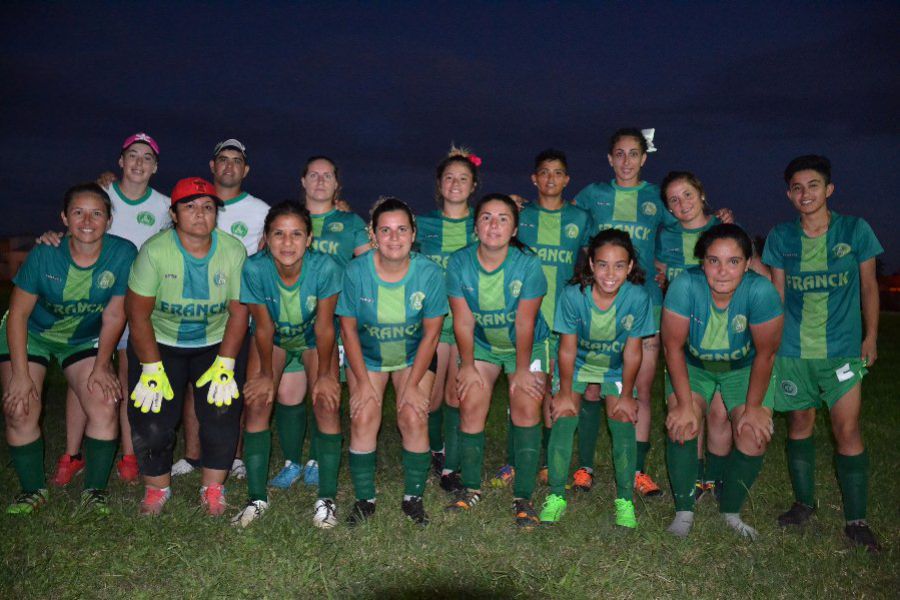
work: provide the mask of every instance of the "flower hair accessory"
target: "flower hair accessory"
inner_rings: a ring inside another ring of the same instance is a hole
[[[480,167],[483,161],[480,157],[476,155],[468,148],[461,146],[457,146],[452,144],[447,156],[450,157],[461,157],[467,159],[473,166]]]
[[[482,159],[476,155],[474,154],[469,154],[466,158],[476,167],[480,167],[482,163]]]
[[[655,132],[655,128],[650,128],[646,129],[642,129],[641,132],[646,142],[647,146],[647,152],[649,153],[656,152],[657,150],[653,143]]]

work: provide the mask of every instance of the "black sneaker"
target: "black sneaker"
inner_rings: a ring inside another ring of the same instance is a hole
[[[461,482],[461,477],[459,472],[454,471],[445,475],[441,475],[440,480],[440,487],[447,492],[453,494],[457,494],[465,489]]]
[[[425,526],[429,524],[429,518],[425,511],[422,497],[414,496],[409,499],[402,501],[401,508],[404,514],[408,517],[415,523],[422,526]]]
[[[108,516],[111,512],[108,503],[108,492],[105,490],[91,488],[83,490],[81,497],[81,507],[85,510],[101,516]]]
[[[843,532],[853,545],[863,547],[871,554],[875,554],[880,552],[881,548],[876,539],[874,534],[871,530],[866,522],[861,520],[846,524]]]
[[[349,514],[347,520],[348,526],[354,526],[366,522],[368,518],[369,518],[375,514],[376,506],[375,502],[367,500],[357,500],[354,505]]]
[[[522,498],[513,500],[513,510],[515,517],[515,522],[517,527],[528,530],[540,525],[540,519],[531,502]]]
[[[462,512],[467,511],[476,505],[481,499],[481,495],[480,491],[474,491],[463,488],[457,493],[454,501],[445,507],[445,511],[450,512]]]
[[[441,452],[431,452],[431,465],[433,473],[440,478],[444,467],[445,458],[445,454],[442,450]]]
[[[777,520],[779,525],[783,527],[794,526],[801,526],[808,522],[814,513],[816,509],[799,502],[794,502],[792,506],[788,511],[778,516]]]

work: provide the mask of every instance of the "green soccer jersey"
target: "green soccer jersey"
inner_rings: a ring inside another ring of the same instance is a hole
[[[573,275],[580,250],[589,244],[593,229],[590,215],[587,211],[567,203],[559,210],[547,210],[536,204],[529,204],[521,211],[517,237],[521,241],[533,249],[540,259],[547,283],[548,290],[541,306],[541,311],[549,327],[553,329],[557,301],[564,288]]]
[[[112,297],[124,295],[127,289],[128,272],[138,252],[133,243],[117,236],[107,234],[103,237],[100,255],[92,266],[83,268],[75,264],[71,256],[68,235],[58,247],[43,244],[35,246],[13,279],[13,283],[22,290],[39,297],[27,322],[28,331],[42,336],[51,341],[74,346],[98,341],[102,323],[102,312]]]
[[[316,346],[315,329],[318,301],[339,293],[341,289],[340,269],[331,257],[310,249],[305,253],[298,281],[289,287],[283,283],[271,254],[266,251],[259,252],[245,262],[242,270],[240,299],[243,303],[265,305],[274,324],[274,344],[289,352],[299,352]]]
[[[647,283],[646,288],[655,306],[662,305],[662,294],[652,277],[655,272],[654,257],[656,238],[660,226],[677,223],[677,219],[668,211],[661,201],[659,187],[644,181],[634,187],[621,187],[614,180],[609,183],[598,183],[590,184],[575,197],[575,204],[590,212],[595,229],[594,233],[612,228],[627,232],[638,254],[638,264],[644,271]]]
[[[452,253],[468,245],[477,241],[474,229],[474,218],[471,213],[467,216],[459,219],[455,219],[444,216],[440,210],[435,210],[427,214],[417,217],[416,222],[417,229],[416,240],[417,249],[428,258],[440,265],[442,269],[446,269],[449,258]]]
[[[131,269],[128,286],[135,294],[156,299],[151,319],[157,342],[168,346],[183,347],[207,347],[221,342],[229,314],[228,305],[230,301],[239,299],[242,266],[246,258],[246,251],[242,243],[232,236],[213,230],[210,250],[204,258],[196,258],[186,251],[174,229],[167,229],[149,239],[142,247]]]
[[[665,272],[667,281],[671,282],[682,272],[687,268],[699,265],[699,260],[694,255],[694,249],[701,234],[721,222],[713,215],[704,226],[694,229],[687,229],[679,222],[666,225],[659,230],[656,242],[656,260],[664,264],[666,268]]]
[[[771,267],[783,270],[785,275],[785,323],[782,341],[779,351],[779,356],[809,359],[860,357],[862,336],[859,264],[882,253],[883,249],[870,226],[865,220],[831,211],[831,220],[827,233],[815,238],[806,236],[798,219],[775,226],[768,235],[761,260]]]
[[[566,286],[558,301],[555,318],[555,331],[561,334],[575,334],[577,341],[574,381],[588,383],[620,382],[622,377],[623,353],[628,338],[640,338],[653,335],[656,331],[651,300],[645,288],[626,281],[619,290],[608,310],[601,310],[594,301],[591,286],[582,289],[578,284]]]
[[[711,371],[721,371],[736,370],[750,365],[756,353],[751,334],[750,326],[765,323],[781,315],[783,311],[780,298],[773,284],[767,279],[752,271],[745,273],[726,309],[719,309],[715,304],[704,272],[697,268],[689,268],[671,283],[666,294],[664,308],[689,320],[689,334],[686,344],[686,359],[689,364]]]
[[[448,262],[447,275],[447,287],[449,296],[464,298],[474,316],[475,321],[474,338],[475,344],[492,353],[501,357],[515,354],[515,320],[519,301],[544,297],[547,292],[547,284],[538,256],[529,251],[524,251],[510,245],[505,261],[496,270],[489,272],[482,267],[477,256],[478,244],[473,244],[454,253]],[[534,343],[548,339],[549,329],[542,315],[538,311],[534,331]]]
[[[374,250],[351,262],[344,273],[342,287],[336,310],[337,315],[355,318],[366,367],[371,371],[396,371],[412,365],[423,334],[423,320],[443,316],[449,312],[444,276],[439,266],[419,253],[412,253],[407,274],[399,282],[386,282],[379,277],[374,267]]]
[[[365,222],[355,213],[333,209],[326,213],[318,215],[312,215],[313,234],[312,249],[331,256],[343,270],[353,258],[355,248],[368,243],[369,240]]]

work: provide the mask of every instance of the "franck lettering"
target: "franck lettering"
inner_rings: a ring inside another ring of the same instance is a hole
[[[648,240],[653,230],[645,226],[635,224],[633,225],[607,223],[598,225],[598,231],[602,231],[606,229],[614,229],[627,232],[632,240]]]
[[[513,311],[508,313],[500,313],[474,314],[476,323],[484,327],[491,327],[504,326],[515,323],[516,312]]]
[[[102,313],[105,307],[103,303],[94,303],[79,301],[75,301],[58,304],[47,304],[47,309],[53,314],[57,316],[85,315],[90,314]]]
[[[748,355],[751,349],[752,341],[748,341],[744,346],[732,351],[717,351],[707,352],[689,345],[689,350],[691,354],[701,361],[712,362],[723,362],[734,361],[742,359]]]
[[[582,338],[578,340],[578,346],[590,352],[606,354],[621,354],[624,350],[624,343],[619,341],[591,341]]]
[[[849,284],[849,271],[839,273],[810,275],[802,276],[788,276],[786,279],[787,287],[802,292],[823,289],[842,287]]]
[[[364,324],[363,327],[367,334],[376,339],[381,340],[390,340],[399,339],[415,335],[420,327],[419,323],[409,325],[376,326]]]
[[[185,304],[160,301],[158,305],[159,310],[176,316],[189,317],[203,317],[209,315],[217,315],[226,312],[228,303],[226,302],[211,304],[201,304],[193,303]]]
[[[574,263],[574,254],[571,250],[567,250],[560,248],[542,247],[536,249],[536,253],[542,262],[548,262],[564,264],[570,264]]]
[[[339,251],[339,243],[329,240],[318,239],[314,238],[313,241],[312,246],[314,250],[331,255],[336,255]]]

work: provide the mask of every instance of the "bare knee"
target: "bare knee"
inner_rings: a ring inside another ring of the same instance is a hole
[[[813,433],[816,415],[815,409],[792,411],[788,413],[789,437],[793,439],[802,439],[808,437]]]
[[[408,405],[404,405],[398,413],[397,418],[398,427],[404,436],[413,435],[425,431],[427,422],[420,416],[414,408]]]

